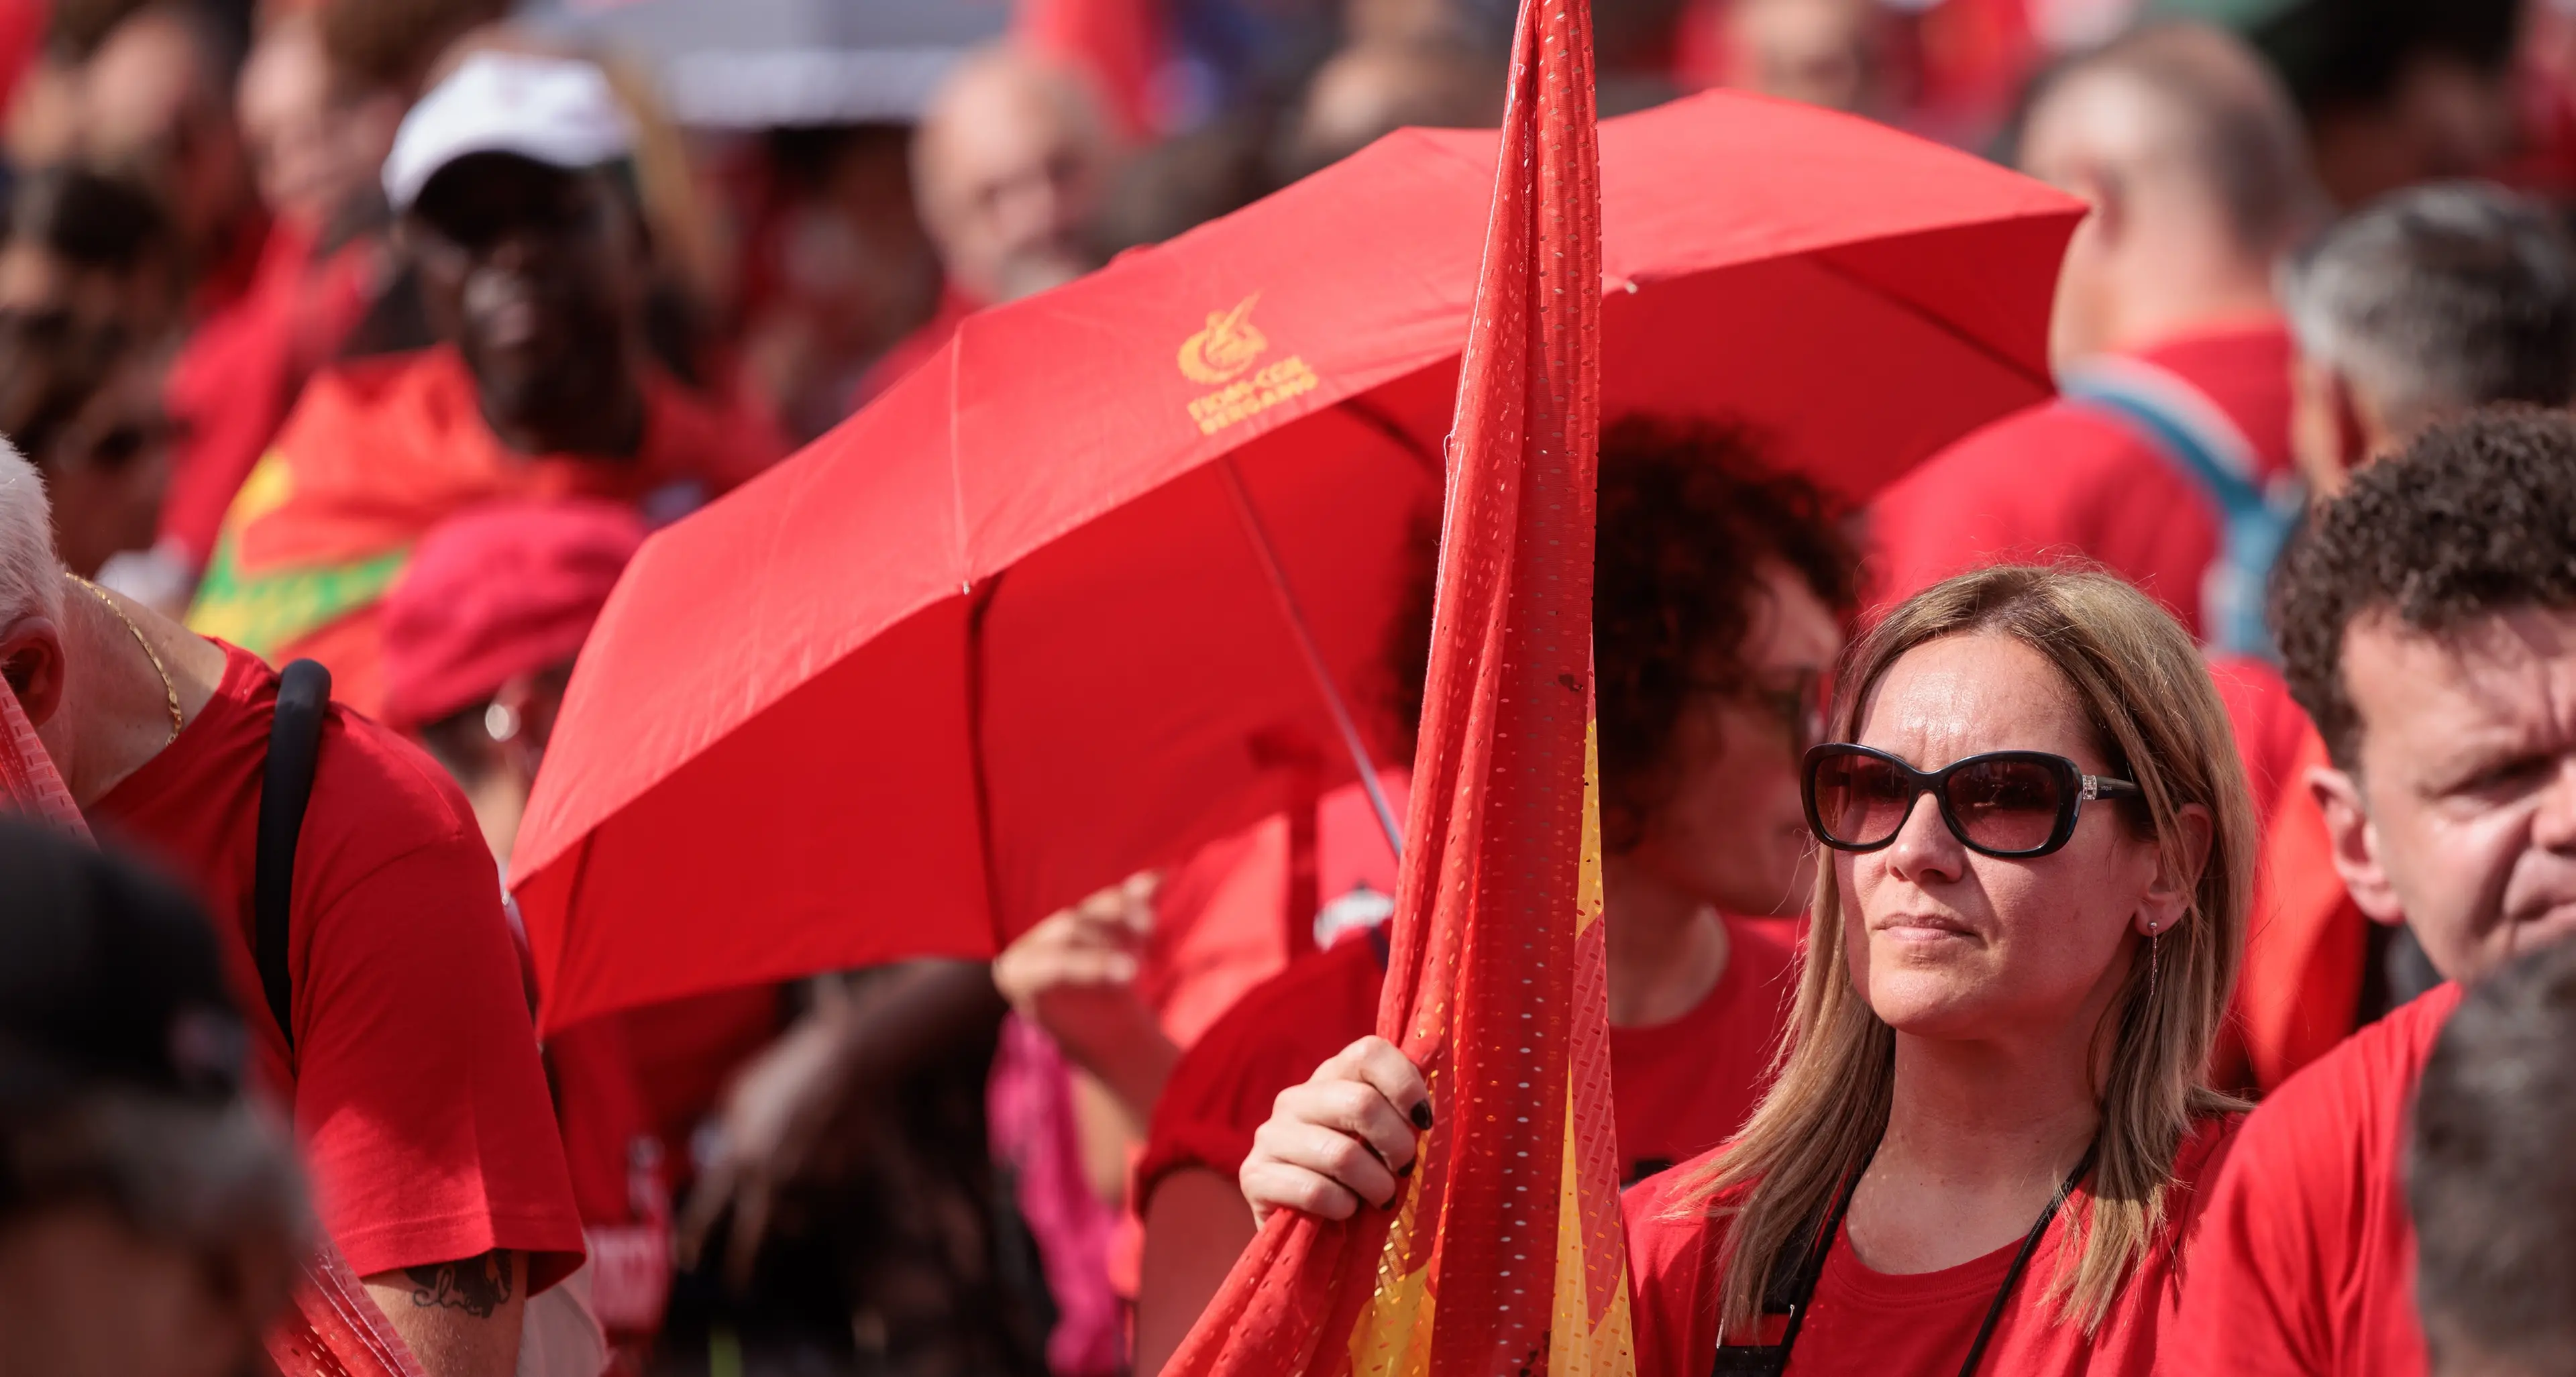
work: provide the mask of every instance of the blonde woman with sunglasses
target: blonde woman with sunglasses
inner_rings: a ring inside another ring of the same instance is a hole
[[[1713,1374],[2148,1374],[2202,1192],[2235,1128],[2234,1105],[2203,1078],[2242,946],[2253,845],[2252,808],[2224,709],[2190,637],[2140,593],[2106,574],[2002,566],[1937,584],[1890,612],[1846,657],[1829,741],[1807,753],[1804,780],[1810,826],[1823,847],[1801,981],[1775,1084],[1744,1130],[1722,1148],[1636,1188],[1626,1200],[1639,1377]],[[1281,1096],[1240,1176],[1256,1212],[1293,1207],[1337,1218],[1389,1200],[1436,1108],[1417,1071],[1387,1042],[1366,1039]]]

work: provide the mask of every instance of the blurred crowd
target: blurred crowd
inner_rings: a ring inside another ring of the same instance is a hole
[[[680,127],[664,114],[651,61],[558,27],[513,27],[503,0],[274,3],[31,3],[13,8],[0,73],[7,95],[8,238],[0,285],[10,358],[42,356],[43,366],[16,369],[3,420],[62,482],[65,558],[86,574],[125,554],[110,582],[176,608],[210,569],[225,512],[318,369],[429,346],[450,330],[381,176],[405,112],[468,51],[549,52],[598,60],[619,111],[633,262],[616,266],[651,367],[729,417],[749,454],[813,439],[929,353],[964,312],[1035,291],[1241,205],[1404,124],[1476,126],[1496,118],[1510,6],[1469,0],[1211,0],[1024,3],[1010,44],[965,59],[908,122],[759,129]],[[2487,175],[2549,195],[2576,185],[2576,20],[2548,0],[2320,5],[2271,0],[1623,0],[1597,7],[1603,110],[1612,114],[1719,84],[1835,107],[1983,151],[2009,143],[2032,75],[2141,17],[2197,17],[2232,26],[2265,54],[2298,110],[2319,186],[2341,207],[2429,178]]]
[[[965,58],[908,122],[759,129],[680,127],[664,114],[651,62],[559,27],[514,27],[501,0],[249,4],[70,1],[13,8],[6,51],[8,228],[0,297],[13,379],[0,419],[57,478],[64,554],[75,569],[176,609],[215,567],[223,517],[317,370],[428,346],[473,323],[442,318],[437,283],[382,175],[406,111],[470,51],[548,53],[596,59],[617,108],[629,263],[601,263],[601,290],[630,296],[644,366],[715,410],[750,463],[818,435],[931,352],[963,313],[1035,291],[1241,205],[1404,124],[1477,126],[1496,117],[1510,6],[1461,0],[1262,0],[1023,4],[1010,43]],[[1623,0],[1597,7],[1603,108],[1612,114],[1720,84],[1846,109],[1981,151],[2010,143],[2033,74],[2143,17],[2197,17],[2232,26],[2264,53],[2297,109],[2319,187],[2341,207],[2423,179],[2487,175],[2549,195],[2576,184],[2576,17],[2545,0],[2321,5],[2269,0]]]
[[[1235,210],[1401,126],[1493,124],[1514,6],[1501,0],[1020,0],[899,119],[761,129],[680,123],[652,58],[491,0],[14,0],[0,7],[0,428],[26,460],[1,477],[0,587],[47,619],[0,629],[12,689],[90,823],[193,884],[219,919],[261,932],[272,863],[293,870],[291,960],[184,950],[147,982],[82,953],[172,927],[188,903],[113,864],[0,833],[0,886],[60,901],[45,964],[6,962],[4,1033],[6,1113],[34,1116],[85,1075],[114,1087],[68,1131],[17,1142],[0,1193],[0,1372],[234,1373],[310,1213],[436,1374],[1153,1373],[1253,1232],[1234,1178],[1275,1095],[1372,1024],[1396,873],[1362,794],[1344,788],[1045,920],[993,963],[921,962],[681,1001],[566,1030],[521,1071],[497,1070],[487,1040],[525,1026],[532,958],[502,933],[442,939],[442,902],[490,902],[584,638],[643,540],[831,429],[936,354],[961,321]],[[2473,408],[2576,395],[2576,7],[2565,0],[1595,0],[1602,111],[1611,116],[1721,85],[1846,111],[2002,160],[2091,204],[2062,274],[2050,345],[2065,396],[1982,429],[1913,471],[1857,519],[1764,467],[1746,437],[1613,426],[1604,444],[1599,629],[1623,1176],[1640,1177],[1723,1139],[1760,1089],[1809,861],[1791,753],[1817,740],[1818,687],[1860,611],[2002,557],[2078,554],[2147,589],[2209,648],[2263,816],[2268,913],[2218,1065],[2225,1088],[2264,1094],[2366,1022],[2475,963],[2415,941],[2325,852],[2367,809],[2296,781],[2344,756],[2349,731],[2266,598],[2274,565],[2313,505]],[[255,836],[282,664],[309,656],[332,676],[301,858]],[[2504,985],[2461,1039],[2507,1049],[2568,1098],[2569,976]],[[28,1280],[65,1256],[170,1298],[158,1330]],[[170,1340],[104,1361],[11,1349],[42,1311],[81,1333]],[[288,1103],[312,1197],[230,1098],[263,1080]],[[84,985],[154,1021],[144,1045],[108,1049],[63,1000]],[[92,1191],[128,1229],[20,1217],[45,1192]],[[269,994],[240,1027],[205,1031],[223,984]],[[168,1118],[203,1177],[132,1152]],[[2445,1114],[2497,1113],[2461,1073]]]

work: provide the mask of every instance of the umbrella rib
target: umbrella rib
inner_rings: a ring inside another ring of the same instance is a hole
[[[958,398],[963,347],[968,327],[974,323],[971,316],[959,323],[948,344],[948,373],[945,406],[947,456],[952,498],[952,546],[962,595],[972,590],[973,568],[968,546],[966,505],[958,431]]]
[[[1400,860],[1403,853],[1403,832],[1379,781],[1374,762],[1315,639],[1274,546],[1243,481],[1233,453],[1227,453],[1217,465],[1240,522],[1252,542],[1272,590],[1294,634],[1306,666],[1317,685],[1393,854]]]
[[[1446,484],[1446,466],[1443,457],[1426,446],[1397,420],[1362,395],[1343,400],[1338,406],[1367,426],[1377,431],[1411,458],[1437,483]]]
[[[991,792],[984,739],[987,698],[986,622],[994,600],[1008,571],[1000,570],[974,590],[969,599],[966,618],[965,664],[968,753],[981,866],[986,890],[987,917],[997,950],[1004,943],[1000,883],[993,834]]]
[[[1833,260],[1828,251],[1810,255],[1810,260],[1822,271],[1906,312],[1922,323],[1955,340],[2006,371],[2033,381],[2052,394],[2056,391],[2055,380],[2045,368],[2036,375],[1994,345],[1964,330],[1943,316],[1848,269]]]

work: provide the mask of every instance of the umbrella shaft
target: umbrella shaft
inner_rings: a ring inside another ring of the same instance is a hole
[[[1345,702],[1339,686],[1315,640],[1273,544],[1243,482],[1233,455],[1227,454],[1218,466],[1240,521],[1250,539],[1274,593],[1293,632],[1303,658],[1322,695],[1392,852],[1400,861],[1403,849],[1402,829],[1383,790],[1369,750]]]

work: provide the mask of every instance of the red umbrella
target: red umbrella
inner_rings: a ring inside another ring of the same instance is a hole
[[[1253,206],[1051,292],[974,316],[930,363],[806,451],[645,545],[584,649],[511,867],[554,1028],[617,1007],[733,984],[922,955],[982,956],[1056,906],[1274,811],[1294,762],[1347,758],[1387,738],[1383,662],[1414,523],[1438,502],[1442,451],[1494,176],[1495,134],[1406,130]],[[1604,410],[1741,419],[1770,435],[1776,454],[1855,500],[1972,426],[2048,394],[2044,330],[2058,257],[2081,207],[2016,173],[1856,118],[1714,92],[1602,125]]]

